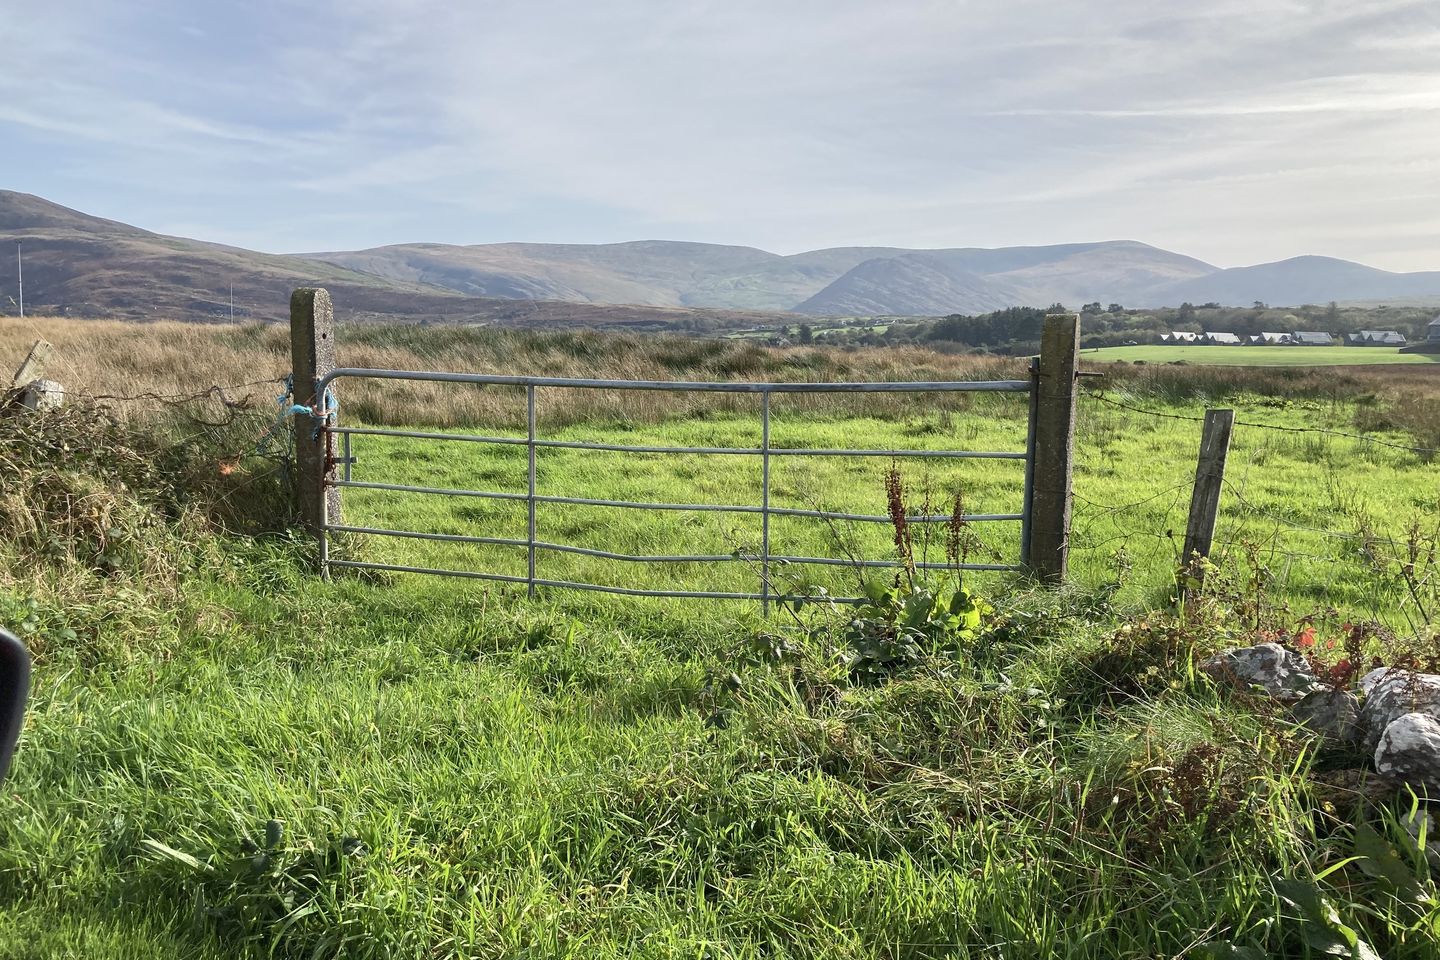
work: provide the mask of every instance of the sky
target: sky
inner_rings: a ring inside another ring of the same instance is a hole
[[[1343,257],[1394,270],[1440,269],[1440,4],[1432,0],[402,0],[124,0],[0,0],[0,185],[149,229],[279,253],[350,249],[402,242],[604,242],[656,238],[753,245],[781,253],[843,245],[990,246],[1134,238],[1228,267],[1309,253]]]

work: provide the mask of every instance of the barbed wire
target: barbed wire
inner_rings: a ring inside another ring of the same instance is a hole
[[[1428,456],[1440,454],[1440,448],[1412,446],[1365,435],[1349,433],[1325,428],[1270,424],[1249,421],[1235,420],[1234,425],[1287,433],[1306,433],[1326,435],[1389,447]],[[1157,418],[1196,422],[1203,422],[1204,418],[1200,416],[1168,413],[1148,409],[1108,397],[1097,391],[1087,391],[1084,395],[1089,398],[1119,408]]]
[[[146,392],[135,394],[96,394],[66,389],[66,397],[76,397],[99,402],[155,402],[169,405],[190,403],[208,399],[216,399],[229,408],[247,403],[249,398],[233,400],[226,393],[267,385],[278,385],[287,381],[285,375],[260,380],[224,385],[215,384],[200,392],[189,394],[167,394],[156,392]]]
[[[1103,504],[1089,499],[1077,493],[1072,493],[1073,498],[1099,510],[1098,516],[1103,516],[1136,508],[1150,502],[1190,486],[1190,482],[1185,481],[1160,491],[1152,495],[1128,504],[1113,505]]]
[[[1249,500],[1241,491],[1239,487],[1227,478],[1222,478],[1222,486],[1248,510],[1255,515],[1292,529],[1340,539],[1357,540],[1389,540],[1394,543],[1393,539],[1376,536],[1369,537],[1360,533],[1336,531],[1304,524],[1294,521],[1271,512]]]
[[[258,408],[252,395],[232,397],[235,392],[263,386],[274,386],[288,382],[288,377],[277,377],[225,385],[214,384],[204,390],[188,394],[172,394],[150,391],[135,394],[95,393],[66,389],[66,398],[88,401],[103,410],[110,403],[151,403],[171,408],[189,422],[205,428],[220,428],[233,425],[240,415]],[[204,401],[217,401],[226,413],[218,420],[199,415],[194,406]]]

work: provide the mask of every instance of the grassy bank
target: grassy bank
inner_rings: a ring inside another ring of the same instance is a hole
[[[1075,533],[1077,584],[1057,593],[995,575],[966,581],[992,607],[977,624],[908,651],[874,651],[822,602],[764,621],[754,607],[598,597],[401,576],[315,578],[313,547],[282,532],[285,486],[266,459],[240,456],[272,422],[273,387],[258,389],[255,410],[113,402],[115,422],[87,407],[5,428],[0,446],[0,619],[20,625],[37,656],[35,699],[12,777],[0,792],[0,955],[19,957],[1175,957],[1215,941],[1254,951],[1211,955],[1305,957],[1351,932],[1391,959],[1435,957],[1440,908],[1426,859],[1398,823],[1406,802],[1367,805],[1355,775],[1364,758],[1324,745],[1272,704],[1219,689],[1194,668],[1209,651],[1272,636],[1289,642],[1310,613],[1321,642],[1347,636],[1340,612],[1391,623],[1363,635],[1367,657],[1434,657],[1428,621],[1403,576],[1385,550],[1404,549],[1410,520],[1440,518],[1432,467],[1378,378],[1142,367],[1082,400]],[[619,338],[379,331],[342,342],[344,363],[516,372],[829,378],[993,370],[985,360],[838,354]],[[260,378],[285,366],[269,330],[175,331],[167,351],[110,326],[47,331],[89,392],[112,393],[118,372],[160,390],[172,364],[219,384]],[[1011,447],[1023,432],[1022,404],[997,396],[944,408],[776,405],[776,444]],[[747,502],[757,490],[751,459],[640,457],[544,450],[538,466],[545,489],[589,495]],[[1220,401],[1240,406],[1237,431],[1221,536],[1227,552],[1195,603],[1175,611],[1169,587],[1199,426],[1187,418]],[[554,396],[542,422],[549,435],[634,443],[754,443],[754,409],[657,404],[637,412]],[[542,513],[541,535],[627,550],[729,551],[754,541],[752,527],[584,507]],[[525,465],[504,451],[358,438],[356,476],[517,490]],[[776,503],[886,512],[881,463],[777,457]],[[508,536],[519,521],[510,511],[351,489],[350,520]],[[971,510],[1009,508],[1019,487],[1011,464],[968,462],[904,469],[913,498],[963,491]],[[658,568],[556,555],[542,571],[646,583],[749,583],[749,567]],[[435,393],[420,407],[430,425],[515,430],[519,396],[490,390],[480,400]],[[408,422],[424,397],[389,401],[354,390],[341,398],[347,422]],[[833,552],[835,531],[784,522],[772,531],[785,550]],[[356,541],[355,555],[436,559],[426,544]],[[894,555],[888,526],[842,529],[875,557]],[[973,550],[1010,550],[1014,526],[996,525]],[[515,555],[464,547],[466,562],[514,565]],[[1430,398],[1423,368],[1403,389],[1420,406]],[[1341,427],[1370,441],[1312,432]],[[168,393],[196,392],[177,374]]]
[[[45,659],[21,759],[0,803],[0,942],[8,956],[606,956],[844,957],[976,955],[1102,957],[1180,954],[1197,941],[1230,937],[1283,952],[1303,934],[1271,891],[1275,877],[1305,881],[1351,852],[1344,793],[1328,815],[1308,776],[1307,738],[1212,689],[1188,669],[1197,639],[1156,621],[1131,642],[1091,597],[1061,608],[1015,597],[1016,608],[1053,624],[1018,628],[957,660],[927,661],[879,688],[848,683],[838,652],[814,640],[753,646],[754,620],[700,617],[678,607],[573,601],[530,605],[504,594],[436,584],[320,586],[286,563],[250,557],[250,577],[291,580],[292,590],[231,583],[191,587],[190,601],[218,614],[199,627],[174,622],[130,643],[126,663],[53,647]],[[1373,919],[1347,901],[1345,917],[1396,956],[1426,957],[1435,944],[1400,907]],[[1358,868],[1341,871],[1356,904],[1386,903]]]

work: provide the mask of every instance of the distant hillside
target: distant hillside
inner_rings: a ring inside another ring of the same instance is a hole
[[[292,257],[262,254],[221,245],[161,235],[121,223],[84,214],[30,195],[0,190],[0,242],[24,240],[25,290],[27,305],[37,312],[62,310],[81,315],[200,318],[227,312],[232,283],[243,316],[261,303],[283,305],[292,287],[313,283],[325,283],[358,307],[376,305],[387,296],[451,297],[447,290],[394,285],[329,264]],[[18,294],[13,274],[6,270],[2,287],[5,306]]]
[[[965,249],[916,252],[863,262],[795,308],[797,312],[819,315],[941,315],[949,313],[981,313],[1014,305],[1043,307],[1058,302],[1075,307],[1090,301],[1137,303],[1144,300],[1149,290],[1170,281],[1213,273],[1216,268],[1200,261],[1128,240],[1102,243],[989,249]]]
[[[1338,301],[1402,301],[1440,297],[1440,272],[1393,273],[1339,259],[1316,256],[1303,256],[1273,263],[1221,270],[1205,276],[1165,286],[1152,293],[1157,305],[1215,302],[1231,306],[1245,305],[1258,301],[1277,306],[1290,306]]]
[[[459,246],[436,244],[407,244],[350,252],[325,252],[307,256],[387,278],[431,284],[471,295],[563,300],[594,303],[623,303],[756,310],[789,310],[856,266],[875,257],[891,257],[907,251],[888,248],[840,248],[783,256],[754,248],[674,241],[638,241],[598,245],[512,243]]]
[[[868,260],[855,267],[795,308],[797,312],[823,316],[908,315],[931,316],[957,312],[972,313],[1000,309],[1013,304],[1030,302],[1030,291],[955,267],[940,256],[929,254],[909,254],[901,257]]]
[[[1024,247],[915,250],[886,247],[835,247],[785,256],[752,247],[655,240],[600,245],[511,243],[464,246],[424,243],[305,255],[274,255],[156,233],[82,213],[27,194],[0,191],[0,242],[24,240],[27,305],[35,310],[76,315],[203,320],[227,316],[233,286],[237,318],[280,319],[292,287],[319,283],[331,288],[343,318],[439,319],[509,323],[522,325],[623,326],[705,332],[784,324],[784,312],[821,316],[929,316],[983,313],[1005,307],[1120,303],[1129,307],[1175,306],[1183,302],[1247,306],[1257,300],[1277,306],[1335,301],[1416,302],[1440,298],[1440,272],[1399,274],[1320,256],[1228,270],[1132,240]],[[0,269],[0,312],[13,311],[17,292],[11,272]]]
[[[331,289],[341,318],[479,321],[519,325],[620,326],[661,329],[729,329],[777,320],[765,312],[661,308],[620,304],[582,305],[565,296],[557,303],[517,291],[493,297],[470,296],[417,277],[378,275],[303,257],[265,254],[233,247],[163,235],[76,211],[28,194],[0,190],[0,243],[10,250],[14,241],[24,241],[25,299],[30,312],[146,319],[212,320],[229,316],[232,287],[237,319],[284,319],[293,287],[319,284]],[[0,271],[0,312],[14,312],[18,289],[13,271]]]
[[[473,295],[542,298],[599,303],[623,302],[658,305],[793,311],[817,315],[926,315],[984,311],[1014,304],[1040,305],[1114,297],[1138,298],[1154,287],[1215,272],[1211,265],[1136,242],[1122,242],[988,249],[911,250],[879,247],[834,248],[782,256],[754,248],[668,241],[646,241],[603,245],[533,244],[444,245],[412,244],[352,252],[316,253],[310,257],[393,279],[426,283]]]

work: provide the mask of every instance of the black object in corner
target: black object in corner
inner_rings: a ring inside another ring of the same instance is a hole
[[[28,650],[20,640],[5,630],[0,629],[0,782],[5,778],[21,729],[29,687],[30,667],[30,658]]]

